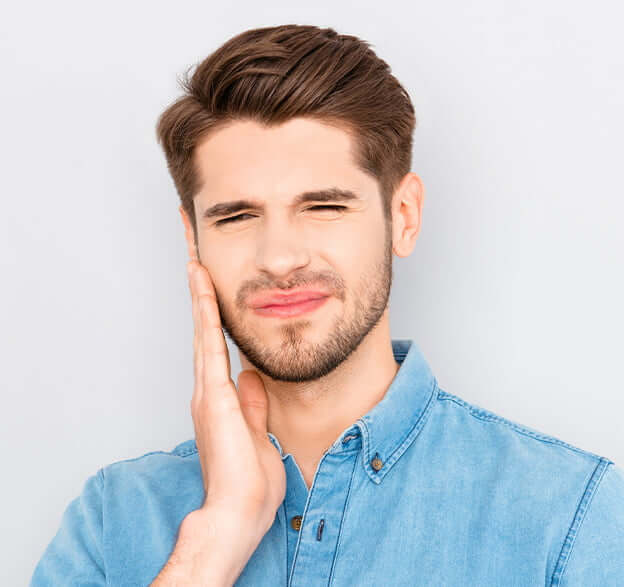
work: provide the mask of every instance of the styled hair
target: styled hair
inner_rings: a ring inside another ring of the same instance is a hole
[[[389,65],[374,53],[367,42],[354,36],[339,34],[333,29],[306,25],[289,24],[248,30],[231,38],[197,65],[190,79],[188,69],[179,84],[185,93],[165,109],[158,119],[156,127],[157,140],[164,150],[168,168],[184,209],[192,223],[197,244],[197,225],[192,199],[202,188],[200,174],[194,160],[195,147],[211,133],[235,120],[252,120],[270,127],[297,117],[308,117],[341,129],[350,135],[354,149],[353,156],[355,164],[378,181],[386,221],[390,222],[392,195],[403,177],[411,168],[412,135],[416,124],[414,109],[408,94],[392,74]]]

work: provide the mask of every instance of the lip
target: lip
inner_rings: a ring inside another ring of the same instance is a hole
[[[296,305],[301,303],[328,297],[330,293],[320,290],[300,289],[291,291],[287,294],[280,292],[268,292],[252,297],[249,302],[249,306],[254,309],[260,309],[268,307]]]
[[[308,313],[324,305],[331,296],[324,296],[324,297],[312,299],[311,298],[295,303],[272,305],[262,307],[253,309],[255,313],[261,316],[279,318],[284,319],[293,317]]]

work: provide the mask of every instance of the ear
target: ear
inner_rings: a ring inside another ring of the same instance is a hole
[[[197,246],[195,240],[193,228],[190,220],[188,216],[184,210],[182,205],[180,205],[179,209],[185,229],[185,236],[187,243],[189,258],[192,260],[198,260],[199,255]]]
[[[398,257],[407,257],[412,251],[421,226],[422,211],[424,199],[424,186],[419,176],[409,171],[402,179],[393,196],[392,207],[392,237],[393,251]]]

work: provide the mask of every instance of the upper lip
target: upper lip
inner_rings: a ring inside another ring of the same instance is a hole
[[[252,308],[260,308],[272,305],[286,305],[326,297],[331,294],[324,291],[316,289],[298,289],[285,293],[277,291],[264,293],[254,296],[250,299],[249,304]]]

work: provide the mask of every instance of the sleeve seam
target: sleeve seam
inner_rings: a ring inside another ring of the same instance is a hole
[[[609,466],[613,464],[611,460],[601,457],[585,489],[578,506],[571,525],[564,541],[562,547],[551,581],[551,587],[560,585],[561,580],[566,569],[577,535],[600,484]]]
[[[104,494],[103,496],[104,488],[104,471],[102,466],[97,472],[96,478],[99,481],[98,486],[100,504],[101,528],[102,536],[98,537],[88,525],[87,529],[96,547],[98,553],[101,558],[101,567],[96,559],[95,562],[106,581],[106,563],[104,558],[103,545],[103,533],[104,515],[103,506]]]

